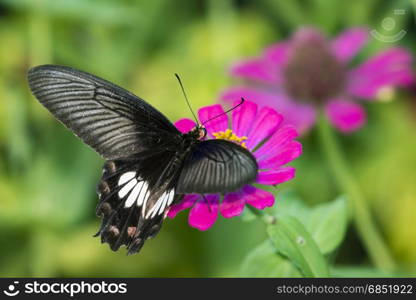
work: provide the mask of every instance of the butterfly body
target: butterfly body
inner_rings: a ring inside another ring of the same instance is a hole
[[[255,180],[258,171],[257,162],[250,152],[235,143],[224,140],[206,140],[206,130],[200,125],[184,135],[162,114],[142,99],[111,83],[88,73],[67,67],[48,65],[32,68],[28,75],[30,88],[39,101],[61,122],[101,155],[105,160],[102,177],[97,187],[99,202],[95,213],[102,218],[102,225],[97,233],[115,252],[122,245],[126,246],[129,254],[138,252],[146,240],[158,233],[169,207],[180,202],[185,194],[194,193],[200,194],[223,193],[234,191]]]

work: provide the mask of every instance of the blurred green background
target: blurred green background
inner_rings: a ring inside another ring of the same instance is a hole
[[[396,26],[408,32],[398,43],[414,52],[416,48],[415,19],[411,1],[345,0],[313,0],[305,1],[269,0],[247,1],[215,0],[208,1],[164,0],[144,1],[122,0],[0,0],[0,276],[77,276],[186,277],[239,276],[241,263],[250,250],[265,239],[264,224],[258,221],[244,222],[239,217],[227,221],[222,218],[206,233],[187,226],[187,212],[172,220],[167,220],[156,239],[148,241],[139,255],[127,256],[123,250],[115,253],[91,236],[98,230],[99,220],[95,215],[96,196],[95,186],[101,174],[102,160],[54,119],[29,92],[26,80],[27,69],[32,66],[48,63],[67,65],[96,74],[122,86],[141,96],[172,119],[191,117],[173,74],[180,73],[194,108],[213,103],[222,89],[233,82],[227,75],[227,67],[238,59],[259,54],[264,47],[288,36],[302,25],[314,25],[329,35],[335,35],[350,26],[358,25],[381,30],[381,21],[396,9],[406,9],[405,15],[396,18]],[[369,201],[377,223],[401,270],[400,275],[416,275],[416,98],[414,91],[396,92],[389,102],[366,103],[369,123],[357,133],[339,137],[345,153]],[[308,204],[327,202],[339,195],[322,153],[318,146],[316,132],[301,139],[305,153],[293,164],[298,168],[296,180],[279,188],[293,191]],[[333,273],[340,276],[379,275],[373,270],[354,229],[350,225],[346,238],[332,259],[338,270]],[[359,62],[383,48],[392,46],[372,39],[358,58]],[[284,201],[284,192],[277,201]]]

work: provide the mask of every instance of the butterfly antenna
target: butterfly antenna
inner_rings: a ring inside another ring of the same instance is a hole
[[[241,103],[239,103],[233,107],[220,114],[209,119],[205,121],[204,121],[202,125],[203,125],[212,120],[228,113],[242,105],[245,101],[244,97],[243,99],[242,97],[240,102]]]
[[[193,110],[192,109],[192,108],[188,99],[185,91],[181,80],[178,74],[176,73],[174,74],[177,79],[179,83],[183,94],[185,98],[187,104],[197,124],[199,124],[199,122]]]

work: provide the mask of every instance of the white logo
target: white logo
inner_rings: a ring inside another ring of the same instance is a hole
[[[16,290],[16,286],[19,282],[18,281],[14,281],[14,284],[10,284],[8,287],[8,290],[5,290],[3,291],[5,295],[13,297],[14,296],[18,295],[21,292],[18,290]]]
[[[371,35],[378,40],[384,42],[389,43],[393,43],[401,39],[405,36],[407,32],[406,31],[402,29],[398,32],[396,34],[390,35],[391,31],[395,29],[396,25],[396,22],[394,18],[391,17],[387,17],[382,20],[381,26],[383,30],[387,33],[389,33],[389,35],[383,34],[379,32],[380,31],[374,29],[370,31]],[[405,10],[403,9],[395,9],[394,11],[394,15],[403,15],[405,14]]]

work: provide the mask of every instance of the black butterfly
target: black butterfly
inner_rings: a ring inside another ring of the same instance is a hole
[[[44,65],[29,69],[28,78],[31,91],[36,97],[53,115],[87,144],[97,151],[106,161],[103,168],[103,175],[97,187],[99,202],[96,211],[98,216],[102,217],[102,225],[96,236],[101,235],[102,242],[108,243],[114,252],[122,245],[126,245],[129,255],[139,251],[147,239],[157,234],[170,206],[180,202],[186,193],[224,193],[236,190],[255,180],[258,172],[257,162],[250,152],[235,143],[224,140],[204,140],[206,132],[203,126],[199,125],[184,135],[162,114],[142,99],[123,89],[107,81],[90,74],[69,67],[50,65]]]

